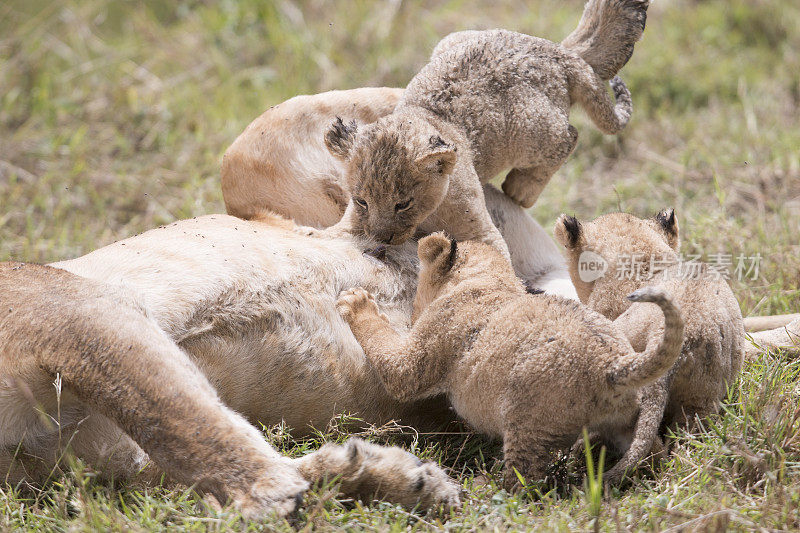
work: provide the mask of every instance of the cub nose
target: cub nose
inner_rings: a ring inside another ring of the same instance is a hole
[[[373,235],[374,239],[383,244],[391,244],[393,239],[394,239],[395,233],[391,231],[381,231],[383,232],[378,232]]]

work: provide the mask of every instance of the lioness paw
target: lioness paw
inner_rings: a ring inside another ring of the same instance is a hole
[[[295,465],[289,460],[282,459],[275,462],[255,480],[251,481],[238,488],[232,488],[228,489],[229,504],[240,512],[245,519],[252,520],[259,520],[269,516],[285,517],[295,512],[302,502],[304,494],[310,484],[300,473]],[[206,502],[213,509],[218,506],[213,499],[207,497]]]
[[[372,294],[361,288],[354,288],[341,292],[337,301],[336,307],[341,316],[347,320],[359,313],[366,312],[371,312],[380,316],[380,312]]]

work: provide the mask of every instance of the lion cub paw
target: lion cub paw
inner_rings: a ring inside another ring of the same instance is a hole
[[[302,503],[305,491],[309,488],[309,483],[302,475],[295,464],[289,459],[282,458],[272,463],[254,480],[248,480],[237,487],[231,487],[226,490],[229,504],[240,512],[246,520],[260,520],[270,516],[286,517],[294,513]],[[207,495],[204,500],[210,508],[218,511],[222,509],[219,500],[212,495]]]
[[[372,294],[362,288],[354,288],[341,292],[336,303],[336,307],[341,316],[347,321],[362,313],[367,313],[382,316]]]

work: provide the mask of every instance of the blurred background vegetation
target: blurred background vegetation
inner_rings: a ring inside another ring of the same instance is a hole
[[[436,42],[449,32],[467,28],[504,27],[560,41],[575,25],[583,5],[578,0],[436,0],[421,2],[350,0],[44,2],[40,0],[7,0],[0,5],[0,258],[43,262],[70,257],[168,221],[223,210],[218,177],[221,154],[243,128],[268,106],[297,94],[364,86],[403,86],[424,62]],[[644,216],[666,206],[676,207],[684,234],[684,253],[763,255],[759,280],[734,284],[746,314],[766,314],[800,309],[800,126],[800,7],[795,0],[654,0],[645,35],[622,74],[633,93],[635,108],[632,122],[620,137],[602,137],[577,108],[573,120],[580,133],[578,149],[552,181],[533,213],[548,229],[562,210],[586,218],[621,208]]]
[[[371,85],[404,86],[441,37],[459,29],[503,27],[559,41],[576,25],[583,5],[580,0],[431,0],[425,1],[309,0],[81,1],[3,0],[0,4],[0,260],[52,261],[71,257],[175,219],[224,210],[219,183],[220,156],[245,126],[267,107],[297,94]],[[532,213],[549,230],[560,211],[588,218],[617,209],[644,215],[674,205],[680,218],[684,254],[762,254],[758,279],[732,283],[745,315],[800,311],[800,8],[797,0],[653,0],[644,37],[622,74],[632,92],[635,108],[631,123],[619,137],[602,137],[577,108],[572,117],[581,135],[576,151],[551,182]],[[748,365],[723,414],[695,435],[681,435],[673,444],[672,456],[655,477],[646,475],[603,504],[603,529],[683,527],[704,530],[800,527],[800,415],[796,383],[800,361],[768,353]],[[78,470],[32,500],[0,488],[0,529],[221,529],[238,526],[234,518],[206,518],[188,492],[159,489],[115,491],[89,482],[91,475]],[[475,484],[468,464],[491,470],[487,443],[469,435],[450,441],[420,441],[418,451],[453,465],[468,491],[464,511],[446,524],[453,529],[542,527],[567,530],[599,528],[578,480],[575,491],[510,497],[492,485]],[[388,507],[343,507],[324,492],[308,504],[300,519],[310,526],[400,530],[437,525]],[[300,448],[271,432],[270,440],[293,454]],[[293,529],[285,522],[258,527]]]

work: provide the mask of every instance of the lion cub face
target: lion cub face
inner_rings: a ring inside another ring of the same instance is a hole
[[[610,319],[616,318],[630,306],[624,296],[647,284],[653,268],[676,262],[679,243],[678,223],[673,209],[665,209],[650,219],[641,219],[627,213],[614,213],[601,216],[590,222],[580,222],[574,216],[561,215],[554,228],[554,236],[566,249],[567,262],[571,278],[581,301]]]
[[[434,212],[446,195],[452,170],[456,159],[454,146],[443,139],[430,124],[409,114],[395,114],[359,129],[355,121],[345,124],[339,117],[325,135],[325,143],[332,154],[344,161],[346,176],[356,215],[357,225],[367,235],[384,244],[401,244],[414,235],[418,226]]]

